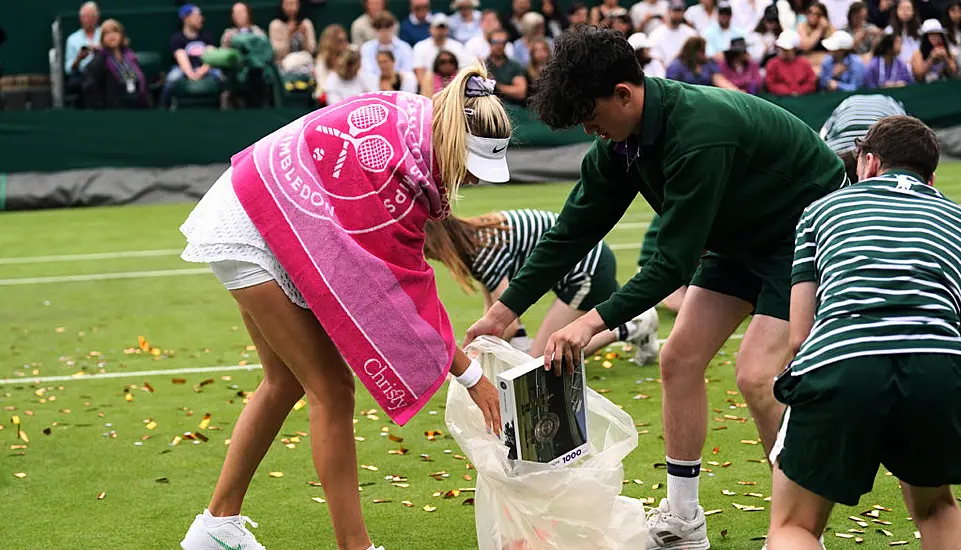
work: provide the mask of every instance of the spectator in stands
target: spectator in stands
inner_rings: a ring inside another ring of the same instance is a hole
[[[475,37],[465,44],[465,48],[469,54],[482,61],[487,59],[491,52],[491,47],[490,42],[492,35],[495,31],[502,30],[500,20],[496,11],[492,9],[482,11],[481,22],[482,35]],[[506,54],[509,58],[513,56],[513,45],[509,43],[506,46]]]
[[[235,34],[241,34],[252,33],[261,36],[267,36],[259,26],[253,24],[252,15],[249,5],[245,2],[237,2],[232,6],[230,26],[226,29],[222,35],[220,45],[224,48],[229,48],[231,39]]]
[[[421,94],[430,97],[446,88],[454,79],[459,71],[458,58],[451,52],[445,50],[441,50],[434,59],[432,70],[426,73],[421,83]]]
[[[659,26],[663,25],[667,18],[668,6],[668,0],[641,0],[632,6],[630,10],[630,14],[635,30],[649,35]]]
[[[361,0],[364,11],[364,13],[352,22],[350,29],[351,42],[354,46],[359,47],[366,42],[375,39],[377,34],[372,24],[375,17],[385,11],[386,0]]]
[[[767,62],[777,55],[777,49],[776,42],[778,38],[784,30],[780,22],[779,17],[778,8],[774,5],[769,5],[765,10],[762,19],[755,28],[755,32],[758,36],[761,44],[761,54],[754,57],[762,67],[766,66]]]
[[[411,46],[395,35],[397,24],[395,17],[388,11],[384,10],[373,18],[372,25],[376,34],[376,38],[366,42],[360,47],[361,61],[361,67],[363,72],[372,76],[378,76],[380,72],[380,65],[377,58],[378,52],[387,51],[392,53],[397,71],[413,71],[413,50]]]
[[[401,21],[399,32],[399,38],[412,46],[421,41],[427,39],[430,35],[430,22],[431,16],[429,0],[410,0],[410,12],[409,16]]]
[[[418,93],[418,87],[416,78],[412,72],[408,71],[396,71],[394,55],[391,51],[387,50],[377,52],[376,57],[379,68],[379,76],[376,77],[378,84],[375,88],[384,91],[401,91],[413,93]]]
[[[667,23],[655,29],[648,38],[653,45],[651,51],[653,57],[660,60],[665,66],[669,66],[674,60],[681,48],[688,39],[698,34],[695,30],[684,22],[684,12],[686,5],[684,0],[670,0]]]
[[[530,0],[512,0],[512,10],[510,14],[506,16],[502,14],[501,26],[508,34],[510,41],[513,42],[520,38],[523,34],[523,27],[521,21],[524,15],[532,10]]]
[[[301,4],[300,0],[281,0],[278,17],[269,24],[269,36],[277,64],[283,73],[310,74],[313,69],[313,62],[316,49],[316,36],[313,24],[306,16]]]
[[[727,89],[738,89],[721,74],[717,63],[706,56],[706,42],[702,37],[696,36],[688,39],[683,46],[678,56],[667,69],[666,74],[667,78],[691,84],[710,86],[715,86]]]
[[[948,40],[941,23],[936,19],[928,19],[923,24],[921,30],[921,44],[919,49],[913,54],[911,66],[915,81],[928,83],[940,80],[956,78],[958,74],[958,66],[957,61],[948,50]]]
[[[633,34],[634,27],[627,10],[623,8],[618,8],[617,10],[613,10],[609,13],[611,14],[606,20],[605,26],[621,33],[626,38]]]
[[[634,49],[635,55],[643,70],[646,76],[666,78],[666,70],[663,64],[658,60],[651,57],[650,50],[652,45],[650,39],[643,33],[635,33],[629,37],[628,41]]]
[[[360,55],[355,48],[350,47],[341,53],[337,61],[336,70],[329,74],[325,83],[326,101],[328,105],[332,105],[351,97],[375,90],[370,79],[360,72]]]
[[[338,24],[331,24],[324,28],[321,34],[318,54],[314,64],[315,94],[320,104],[327,104],[325,96],[325,87],[329,75],[336,71],[337,63],[343,52],[349,48],[349,44],[346,29]]]
[[[730,44],[723,53],[723,58],[720,64],[721,73],[729,82],[742,91],[754,95],[758,94],[763,84],[759,65],[753,60],[748,52],[747,41],[743,38],[737,37],[731,40]]]
[[[899,0],[893,12],[892,10],[890,24],[884,31],[902,37],[902,45],[899,57],[906,64],[910,65],[914,52],[920,48],[920,21],[916,13],[912,0]]]
[[[464,45],[473,38],[482,34],[481,25],[481,12],[477,9],[480,4],[479,0],[452,0],[450,8],[454,12],[448,19],[451,37]]]
[[[732,27],[748,30],[753,29],[758,25],[762,18],[764,12],[769,6],[777,9],[775,5],[769,0],[730,0],[733,12],[733,17],[731,23]]]
[[[766,66],[765,85],[767,91],[773,95],[786,96],[794,96],[805,95],[815,92],[817,85],[817,78],[810,63],[804,58],[796,54],[800,38],[796,31],[784,30],[776,42],[778,50],[778,56],[770,60]]]
[[[895,6],[897,0],[869,0],[867,4],[869,10],[868,17],[869,22],[881,29],[887,28],[890,23]]]
[[[799,52],[806,57],[813,67],[820,66],[827,50],[824,44],[824,40],[832,36],[835,31],[829,20],[826,6],[820,2],[814,2],[807,10],[805,20],[798,24],[797,31],[800,37]]]
[[[589,11],[587,6],[581,2],[574,2],[568,11],[567,20],[568,18],[569,27],[577,25],[587,24],[589,20]]]
[[[145,108],[150,106],[146,81],[134,53],[128,46],[129,42],[122,25],[114,19],[107,19],[101,26],[101,47],[96,52],[84,70],[83,90],[85,107],[95,109]]]
[[[884,34],[875,48],[873,57],[866,68],[865,77],[865,87],[870,89],[881,88],[901,87],[914,82],[913,76],[907,65],[898,58],[902,40],[900,36],[892,34]]]
[[[182,22],[182,29],[171,36],[170,48],[175,64],[167,74],[166,81],[161,94],[161,103],[164,107],[168,107],[170,103],[170,95],[179,81],[184,78],[196,81],[203,79],[211,79],[222,80],[223,76],[219,70],[212,68],[201,59],[207,50],[215,48],[214,42],[208,33],[203,30],[204,19],[201,10],[193,4],[185,4],[180,9],[178,14]]]
[[[954,0],[947,9],[945,14],[943,24],[949,43],[953,49],[957,49],[961,48],[961,0]]]
[[[591,8],[589,18],[591,24],[599,26],[609,17],[612,11],[620,8],[618,0],[601,0],[601,3]]]
[[[731,42],[735,38],[746,38],[747,34],[747,30],[733,27],[732,22],[733,11],[730,3],[725,0],[722,0],[717,6],[717,21],[709,26],[707,30],[702,33],[707,45],[707,55],[719,61],[723,58],[725,49]]]
[[[66,76],[66,88],[69,93],[79,92],[83,82],[83,70],[91,62],[93,55],[101,46],[101,30],[99,24],[99,10],[96,2],[85,2],[79,10],[79,19],[81,28],[70,34],[66,40],[64,64]]]
[[[837,31],[822,42],[829,53],[822,62],[819,78],[821,89],[827,91],[854,91],[864,87],[864,65],[859,56],[853,53],[854,44],[853,37],[845,31]]]
[[[528,91],[527,96],[528,100],[536,90],[536,85],[542,70],[551,52],[551,47],[546,39],[538,39],[532,43],[531,48],[530,61],[525,71],[525,74],[528,85]]]
[[[462,44],[448,37],[449,30],[447,16],[441,12],[433,15],[430,27],[431,36],[427,39],[418,42],[413,49],[414,58],[413,67],[414,72],[419,82],[423,82],[424,76],[434,66],[434,61],[440,51],[445,50],[455,55],[458,59],[458,66],[469,66],[475,61],[466,50]]]
[[[874,48],[882,33],[880,29],[867,21],[868,9],[866,5],[860,1],[856,1],[850,4],[847,15],[847,24],[843,29],[853,37],[855,46],[853,51],[859,55],[869,54]]]
[[[530,45],[535,41],[541,39],[545,39],[545,26],[543,16],[536,12],[530,11],[522,17],[523,32],[522,37],[513,42],[514,50],[513,58],[524,67],[530,62]]]
[[[716,0],[699,0],[699,3],[687,8],[684,14],[685,20],[690,23],[697,32],[702,35],[715,23],[717,22],[718,16],[717,4]]]
[[[490,45],[490,54],[486,60],[486,65],[489,75],[495,82],[495,94],[504,101],[512,104],[523,105],[526,99],[528,83],[525,76],[525,69],[508,56],[506,48],[510,46],[507,32],[502,29],[491,32]]]
[[[570,26],[568,19],[557,7],[555,0],[541,0],[541,13],[545,19],[545,33],[548,38],[554,39]]]

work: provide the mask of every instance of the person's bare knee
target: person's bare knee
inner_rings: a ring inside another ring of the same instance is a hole
[[[756,316],[749,327],[739,349],[736,365],[736,384],[748,403],[761,402],[773,400],[773,380],[782,371],[788,360],[788,325],[787,321],[765,316]]]
[[[902,490],[906,506],[914,521],[920,524],[958,507],[950,486],[932,487],[918,487],[902,482]]]
[[[669,338],[661,351],[659,363],[663,385],[670,385],[703,379],[703,375],[710,358],[682,344],[678,345]]]

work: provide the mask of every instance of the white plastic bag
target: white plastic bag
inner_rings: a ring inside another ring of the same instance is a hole
[[[446,408],[446,423],[451,434],[471,461],[476,470],[475,518],[479,550],[612,550],[645,548],[647,536],[644,508],[640,501],[619,495],[623,484],[623,459],[637,446],[638,436],[631,416],[602,396],[587,387],[588,433],[592,449],[588,456],[567,467],[507,460],[507,447],[494,435],[487,433],[481,412],[460,384],[450,384]],[[474,341],[467,348],[468,355],[479,360],[487,377],[496,382],[496,374],[533,359],[503,341],[485,336]]]

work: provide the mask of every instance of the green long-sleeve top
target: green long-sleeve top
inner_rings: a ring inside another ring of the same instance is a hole
[[[580,180],[575,184],[554,227],[545,235],[499,300],[520,316],[614,227],[639,192],[662,218],[656,252],[628,283],[596,308],[608,328],[616,327],[660,302],[677,288],[689,282],[704,250],[754,261],[775,255],[792,255],[796,222],[807,205],[842,185],[845,178],[844,165],[811,128],[790,113],[762,99],[744,93],[690,85],[658,78],[646,78],[641,133],[624,144],[596,140],[582,161]]]

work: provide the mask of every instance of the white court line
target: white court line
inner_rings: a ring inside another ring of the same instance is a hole
[[[211,274],[210,268],[199,268],[146,271],[106,273],[77,275],[0,279],[0,286],[7,286],[48,283],[91,281],[153,277],[163,277],[204,274]]]
[[[128,378],[139,378],[151,376],[159,376],[181,374],[210,373],[245,370],[250,371],[260,369],[261,364],[250,364],[245,366],[235,365],[187,368],[159,370],[120,372],[76,376],[72,375],[37,377],[0,378],[0,386],[7,384],[39,384],[51,382],[78,381],[101,379]],[[733,334],[729,340],[743,340],[743,334]],[[663,345],[666,339],[659,339],[659,343]]]
[[[626,243],[608,244],[609,248],[613,250],[630,249],[635,249],[635,248],[639,249],[642,245],[642,243],[638,242],[636,243]]]
[[[81,254],[74,254],[39,256],[23,257],[0,258],[0,265],[17,265],[39,263],[46,263],[76,261],[87,261],[132,258],[171,256],[179,256],[183,249],[161,249],[159,250],[145,250],[112,252]]]

